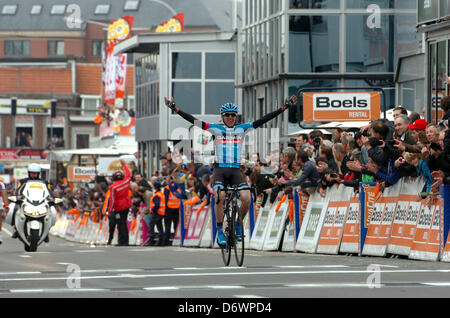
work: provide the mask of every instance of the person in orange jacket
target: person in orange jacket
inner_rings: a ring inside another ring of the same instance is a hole
[[[155,226],[157,227],[158,233],[158,246],[162,246],[165,244],[163,222],[166,211],[166,201],[161,182],[157,179],[153,181],[153,185],[155,189],[155,192],[152,197],[150,201],[149,211],[150,215],[149,222],[149,236],[150,240],[147,245],[150,246],[156,245],[156,240]]]
[[[107,210],[109,213],[109,220],[110,230],[108,244],[110,245],[113,238],[115,227],[117,224],[118,230],[118,246],[127,246],[129,241],[127,224],[126,221],[130,206],[132,205],[130,193],[129,189],[131,181],[131,173],[126,165],[125,161],[121,160],[122,168],[123,171],[115,171],[112,176],[114,183],[109,188],[108,206]]]

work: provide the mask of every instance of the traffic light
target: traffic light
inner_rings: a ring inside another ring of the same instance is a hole
[[[54,118],[56,117],[56,100],[52,100],[51,103],[51,117]]]
[[[17,114],[17,100],[16,98],[12,98],[11,101],[11,115],[14,116]]]

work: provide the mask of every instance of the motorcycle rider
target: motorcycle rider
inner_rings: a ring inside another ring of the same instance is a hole
[[[40,181],[46,184],[48,190],[50,194],[50,196],[52,196],[53,190],[51,184],[46,181],[47,180],[40,179],[41,169],[40,165],[33,163],[28,165],[27,169],[28,173],[28,178],[22,179],[19,181],[18,186],[16,190],[16,196],[20,196],[23,195],[23,190],[25,186],[28,181]]]
[[[28,178],[22,179],[19,181],[18,186],[15,192],[16,196],[20,199],[23,195],[23,191],[27,182],[32,181],[37,181],[45,183],[50,195],[48,200],[53,200],[53,190],[51,184],[46,181],[47,180],[40,179],[41,171],[41,167],[37,164],[33,163],[28,165],[27,170],[28,174]],[[18,233],[14,224],[14,232],[11,237],[14,238],[18,238]],[[15,205],[12,217],[12,220],[14,220],[15,214],[20,205]],[[47,236],[43,242],[49,243],[49,237]]]

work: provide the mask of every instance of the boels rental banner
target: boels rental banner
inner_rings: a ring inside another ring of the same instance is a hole
[[[370,222],[370,219],[374,211],[375,203],[379,191],[379,187],[377,183],[371,182],[361,182],[360,185],[360,200],[361,204],[360,223],[360,246],[359,253],[361,256],[363,249],[365,240],[368,230]]]
[[[370,121],[380,118],[381,100],[381,96],[379,92],[347,92],[343,93],[339,92],[309,92],[303,94],[303,120],[309,122],[322,122],[345,121]]]

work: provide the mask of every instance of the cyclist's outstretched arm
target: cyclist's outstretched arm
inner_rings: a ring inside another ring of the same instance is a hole
[[[297,103],[297,97],[298,96],[294,95],[288,100],[286,98],[286,101],[284,105],[279,109],[266,115],[260,119],[257,120],[253,122],[253,128],[257,128],[261,126],[267,122],[275,118],[282,113],[291,106],[292,106]]]
[[[173,97],[169,100],[165,97],[165,102],[166,106],[173,110],[173,111],[192,124],[198,126],[204,130],[207,130],[209,127],[209,123],[200,120],[196,118],[192,115],[185,112],[176,107]]]

